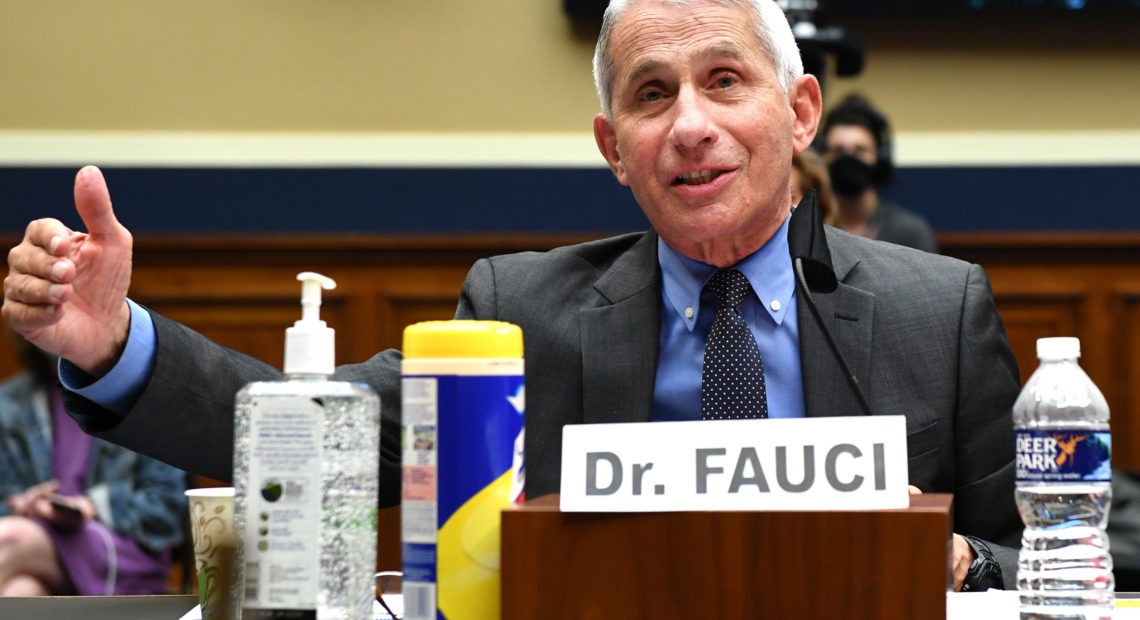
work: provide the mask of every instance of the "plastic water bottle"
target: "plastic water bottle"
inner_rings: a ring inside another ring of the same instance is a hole
[[[1017,577],[1022,619],[1110,619],[1114,602],[1114,581],[1106,527],[1111,499],[1111,439],[1109,431],[1109,409],[1102,394],[1077,362],[1081,349],[1077,338],[1042,338],[1037,341],[1037,353],[1040,363],[1016,401],[1013,412],[1016,435],[1016,502],[1025,525]]]

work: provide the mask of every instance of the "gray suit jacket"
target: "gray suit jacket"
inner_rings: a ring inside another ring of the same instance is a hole
[[[1013,444],[1011,408],[1019,389],[1017,369],[985,275],[978,265],[826,230],[839,287],[832,293],[814,295],[823,315],[877,414],[904,414],[907,418],[910,479],[922,491],[954,493],[954,531],[1005,545],[1017,544],[1022,526],[1013,501]],[[509,321],[522,327],[526,351],[526,492],[532,498],[560,490],[561,429],[566,424],[649,421],[658,351],[661,281],[654,233],[626,235],[540,253],[521,253],[480,260],[472,267],[462,291],[455,317]],[[213,344],[187,328],[155,315],[158,355],[152,379],[130,414],[120,420],[76,397],[68,406],[89,431],[190,470],[225,480],[232,474],[233,395],[246,382],[280,377],[276,369]],[[398,504],[400,451],[399,352],[389,349],[363,363],[338,367],[336,378],[373,384],[382,397],[381,505]],[[798,304],[806,408],[809,416],[857,415],[859,405],[805,303]],[[1016,550],[995,548],[1008,588],[1015,574]]]

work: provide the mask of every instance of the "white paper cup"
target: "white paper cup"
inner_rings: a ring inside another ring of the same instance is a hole
[[[199,600],[203,620],[215,620],[228,606],[223,598],[229,595],[230,589],[229,581],[233,578],[233,554],[236,541],[233,525],[233,487],[191,488],[185,492],[188,499]]]

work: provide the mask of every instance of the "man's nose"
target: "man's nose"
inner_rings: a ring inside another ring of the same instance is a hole
[[[675,117],[670,134],[670,138],[673,144],[679,148],[690,149],[698,148],[716,142],[716,130],[715,125],[709,115],[708,102],[701,99],[699,95],[690,89],[683,89],[678,93],[674,106]]]

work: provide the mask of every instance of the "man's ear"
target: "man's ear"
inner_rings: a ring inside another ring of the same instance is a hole
[[[801,152],[810,146],[819,128],[822,112],[822,98],[821,89],[818,81],[813,75],[804,75],[797,79],[789,96],[791,105],[795,116],[793,132],[795,152]]]
[[[598,113],[594,118],[593,125],[595,140],[600,151],[607,161],[620,184],[628,186],[628,179],[617,146],[616,134],[611,122],[607,119],[603,113]]]

